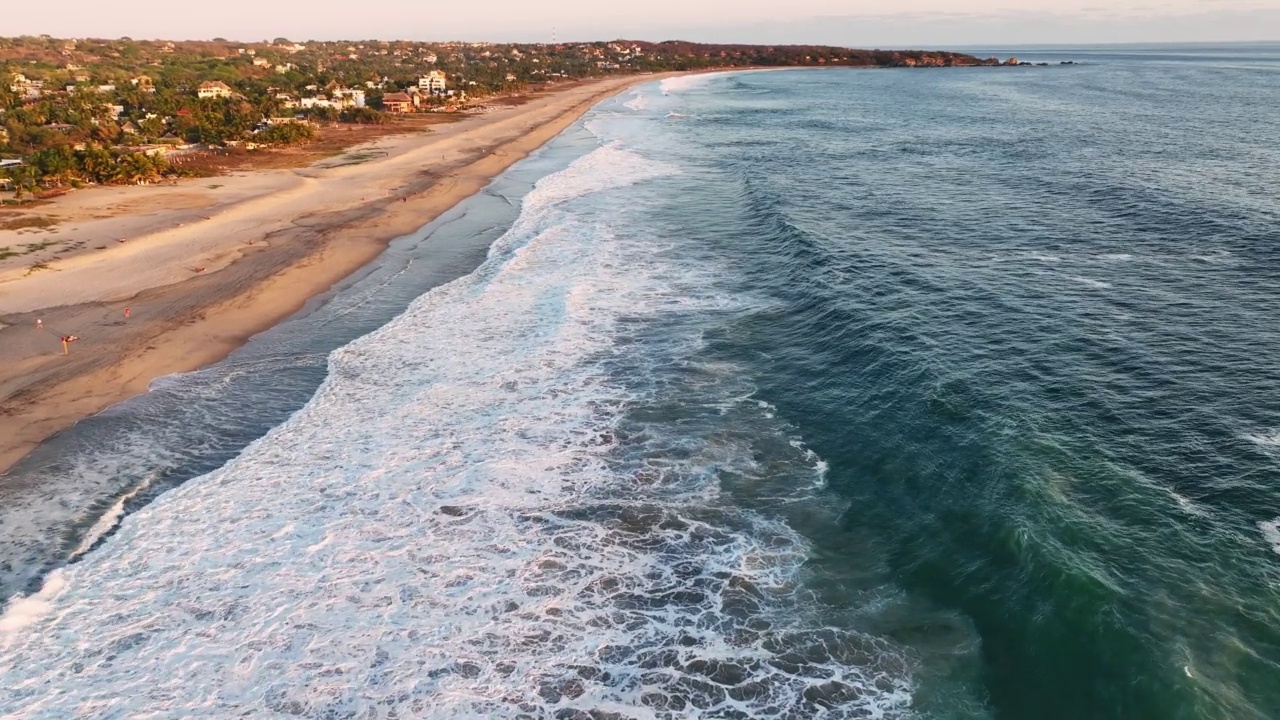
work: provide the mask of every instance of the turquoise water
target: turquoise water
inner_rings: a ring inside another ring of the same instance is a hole
[[[582,124],[443,222],[401,242],[371,271],[222,365],[179,378],[63,437],[5,480],[31,510],[4,515],[7,592],[21,593],[0,622],[0,705],[28,717],[83,715],[378,717],[591,717],[1268,718],[1280,716],[1280,345],[1276,328],[1280,179],[1280,46],[1019,51],[1026,60],[1076,59],[1081,65],[989,70],[756,72],[652,82],[598,107]],[[198,388],[196,403],[165,404],[168,388]]]
[[[935,628],[957,625],[976,640],[971,657],[926,659],[942,676],[980,687],[997,716],[1022,718],[1273,717],[1280,715],[1280,601],[1275,524],[1280,506],[1276,248],[1280,235],[1280,96],[1280,52],[1085,58],[1089,65],[1003,74],[760,74],[715,81],[689,101],[690,164],[700,168],[698,187],[733,209],[734,227],[709,227],[698,239],[736,257],[743,290],[767,295],[777,304],[716,329],[711,346],[725,357],[747,358],[760,393],[796,424],[807,444],[830,463],[829,489],[850,504],[836,528],[820,525],[822,582],[840,589],[893,586],[929,610],[892,610],[888,634],[933,637]],[[675,214],[693,214],[704,198],[672,202]],[[966,716],[943,697],[936,711]]]

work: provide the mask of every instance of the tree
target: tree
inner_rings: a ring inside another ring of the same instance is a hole
[[[163,120],[159,116],[141,119],[137,124],[144,134],[149,138],[155,138],[164,134],[165,130],[165,125]]]
[[[287,145],[300,143],[311,139],[314,135],[314,131],[310,125],[298,122],[286,122],[270,126],[258,134],[258,139],[268,144]]]
[[[8,171],[10,179],[13,181],[15,192],[15,199],[21,200],[24,193],[33,193],[36,186],[36,175],[34,169],[28,166],[23,165],[12,168]]]
[[[335,108],[329,107],[317,106],[305,110],[305,114],[309,117],[321,121],[332,122],[338,120],[339,112]]]
[[[385,119],[385,115],[378,111],[368,107],[359,107],[347,109],[342,111],[339,117],[340,122],[362,124],[382,124]]]
[[[57,185],[61,185],[69,180],[76,174],[77,164],[73,152],[65,145],[59,145],[38,151],[30,156],[28,164],[41,179],[50,181]]]
[[[110,182],[114,179],[115,169],[115,161],[110,152],[98,145],[92,145],[77,153],[78,163],[85,180],[98,183],[105,183]]]

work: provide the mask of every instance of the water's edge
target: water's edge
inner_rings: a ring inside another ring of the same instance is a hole
[[[50,571],[78,560],[112,534],[124,518],[149,504],[163,493],[220,466],[306,404],[327,375],[328,353],[390,321],[421,294],[475,271],[492,245],[517,217],[521,200],[539,179],[562,168],[595,145],[580,121],[498,176],[486,188],[410,234],[394,239],[380,255],[323,293],[311,298],[299,311],[249,340],[226,358],[194,371],[153,379],[148,392],[113,405],[44,441],[0,478],[0,607],[14,596],[34,594]]]

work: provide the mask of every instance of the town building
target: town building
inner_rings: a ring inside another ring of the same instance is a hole
[[[418,83],[418,88],[423,91],[433,94],[441,94],[445,92],[447,86],[445,73],[441,71],[432,70],[425,76],[419,78]]]
[[[12,81],[9,87],[12,92],[19,94],[20,97],[25,100],[35,99],[41,97],[44,85],[43,81],[29,79],[22,74],[15,73],[11,75]]]
[[[349,108],[351,107],[362,108],[366,106],[366,100],[364,91],[359,89],[350,89],[340,88],[332,91],[331,96],[334,102],[338,107]]]
[[[387,112],[396,113],[408,113],[413,112],[413,100],[407,93],[389,93],[383,96],[383,105]]]
[[[210,98],[229,98],[234,95],[234,91],[225,83],[221,81],[207,81],[201,83],[197,90],[198,97],[203,99]]]

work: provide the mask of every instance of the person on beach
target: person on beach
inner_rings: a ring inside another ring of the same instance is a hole
[[[42,319],[38,318],[37,318],[35,322],[36,328],[38,330],[43,330],[43,326]]]
[[[127,319],[131,317],[131,309],[127,306],[124,310],[124,317]]]

